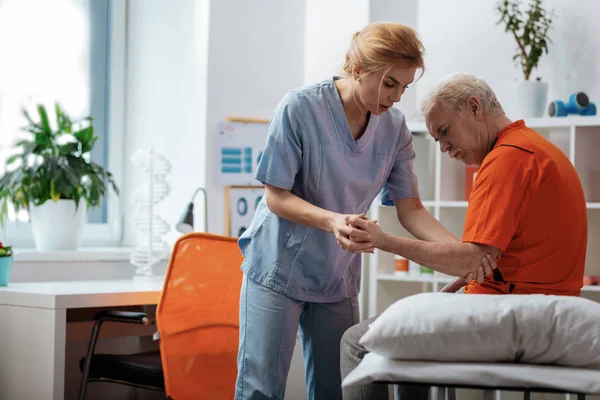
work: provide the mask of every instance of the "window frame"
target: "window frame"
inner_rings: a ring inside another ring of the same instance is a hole
[[[125,117],[126,65],[126,47],[127,33],[126,22],[127,2],[120,0],[110,0],[109,74],[110,78],[108,93],[108,122],[107,126],[108,138],[107,170],[111,172],[122,194],[118,196],[110,189],[107,194],[106,200],[107,208],[107,221],[103,223],[86,223],[82,235],[80,243],[82,247],[115,246],[121,246],[123,238],[123,224],[122,199],[124,171]],[[17,247],[35,247],[34,240],[30,222],[15,221],[6,223],[0,232],[5,243]]]

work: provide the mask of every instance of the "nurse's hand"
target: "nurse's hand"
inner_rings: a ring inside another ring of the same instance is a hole
[[[334,217],[331,229],[335,236],[338,244],[341,248],[355,254],[366,252],[373,253],[374,249],[373,245],[369,240],[370,235],[366,232],[349,225],[346,220],[349,218],[365,218],[364,215],[349,215],[339,214]],[[356,240],[350,240],[351,237]]]
[[[351,226],[358,229],[358,230],[368,234],[368,236],[364,237],[364,240],[369,240],[375,248],[379,248],[383,240],[385,234],[379,225],[374,221],[369,219],[361,218],[358,216],[346,216],[346,222]]]

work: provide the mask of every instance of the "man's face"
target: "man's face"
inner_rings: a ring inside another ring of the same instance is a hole
[[[431,136],[440,144],[440,148],[443,153],[448,152],[450,157],[462,162],[467,165],[480,165],[488,150],[486,146],[486,127],[483,121],[481,107],[477,98],[471,97],[465,105],[460,113],[457,113],[446,110],[440,103],[435,103],[425,118],[426,125]]]

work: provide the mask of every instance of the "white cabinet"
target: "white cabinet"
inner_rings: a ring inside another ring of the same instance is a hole
[[[589,233],[586,266],[586,275],[600,275],[600,117],[569,117],[565,118],[545,118],[525,120],[526,124],[554,143],[567,154],[576,167],[584,188],[587,204]],[[409,123],[409,129],[413,132],[416,155],[415,165],[419,181],[419,188],[424,205],[443,225],[460,238],[462,234],[467,205],[465,186],[467,182],[467,166],[441,153],[438,146],[429,135],[423,122]],[[450,278],[436,273],[417,276],[394,276],[394,256],[376,249],[375,254],[364,255],[366,277],[362,300],[367,302],[365,309],[368,317],[379,314],[394,301],[402,297],[424,291],[438,291]],[[377,198],[370,211],[370,217],[376,219],[385,231],[398,235],[412,237],[398,222],[394,207],[382,206]],[[600,294],[600,286],[585,286],[583,290],[586,297],[591,297],[595,294]]]

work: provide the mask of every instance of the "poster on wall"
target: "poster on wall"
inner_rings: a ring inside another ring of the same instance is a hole
[[[217,157],[214,157],[218,163],[216,167],[216,184],[220,186],[230,186],[258,185],[262,184],[253,178],[253,174],[259,161],[266,142],[268,129],[268,123],[263,123],[222,122],[218,124],[217,141]]]
[[[264,186],[228,186],[226,189],[226,235],[235,237],[239,237],[249,227],[257,207],[264,194]]]

